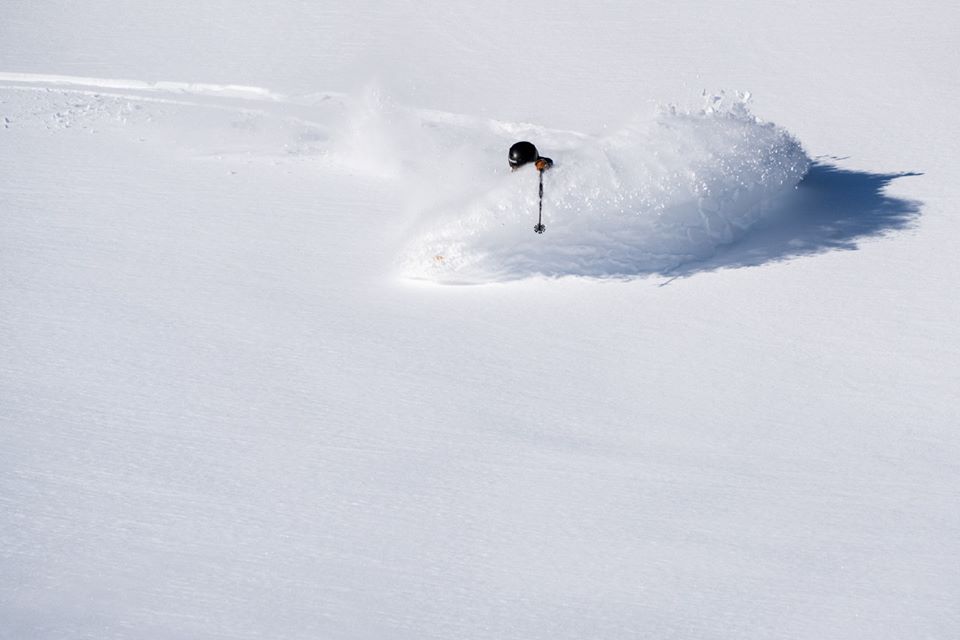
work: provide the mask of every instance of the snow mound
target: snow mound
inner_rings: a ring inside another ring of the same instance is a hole
[[[700,111],[665,109],[614,134],[600,137],[490,121],[425,118],[413,130],[400,126],[408,138],[402,148],[415,148],[423,158],[445,158],[441,167],[412,156],[391,166],[404,174],[417,219],[400,259],[401,272],[408,277],[445,282],[486,282],[510,280],[534,275],[616,277],[667,271],[683,263],[710,257],[719,247],[737,240],[760,220],[774,214],[777,199],[795,188],[811,164],[799,143],[783,128],[758,120],[741,99],[727,108],[715,102]],[[512,173],[506,168],[506,150],[513,141],[528,138],[557,163],[544,177],[543,220],[547,233],[537,236],[538,174],[531,166]],[[421,179],[428,175],[433,186],[441,179],[446,187],[438,191]],[[468,142],[481,151],[467,153]],[[396,113],[390,119],[397,131]]]

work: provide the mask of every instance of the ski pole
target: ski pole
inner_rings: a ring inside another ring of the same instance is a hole
[[[544,170],[538,168],[539,178],[539,208],[538,223],[534,226],[534,231],[539,234],[543,234],[545,230],[545,227],[542,223],[543,190],[543,176]]]

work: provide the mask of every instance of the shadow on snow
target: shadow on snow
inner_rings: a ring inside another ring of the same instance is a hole
[[[923,174],[917,173],[880,174],[847,170],[816,161],[795,191],[783,200],[765,223],[754,228],[738,241],[720,248],[712,258],[684,263],[662,274],[677,278],[711,270],[752,266],[835,250],[856,250],[858,241],[910,227],[920,214],[922,202],[887,196],[884,191],[893,180]]]

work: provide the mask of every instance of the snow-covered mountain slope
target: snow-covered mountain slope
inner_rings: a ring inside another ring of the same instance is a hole
[[[956,198],[958,130],[950,98],[960,81],[951,53],[958,12],[946,5],[617,3],[567,5],[206,1],[174,5],[12,1],[3,8],[0,39],[0,638],[955,638],[959,631],[960,348]],[[535,173],[507,171],[505,149],[525,137],[558,163],[545,177],[545,235],[535,235]],[[725,88],[725,102],[708,114],[701,98]],[[753,92],[749,114],[737,105],[736,90]],[[484,284],[441,287],[435,280]]]

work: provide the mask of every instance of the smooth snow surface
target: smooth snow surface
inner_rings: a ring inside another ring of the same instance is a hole
[[[960,633],[960,295],[958,119],[957,8],[945,2],[577,2],[557,4],[262,0],[159,2],[6,0],[0,9],[0,639],[609,640],[956,640]],[[506,169],[507,148],[528,138],[557,163],[545,176],[544,235],[535,235],[537,174]]]

